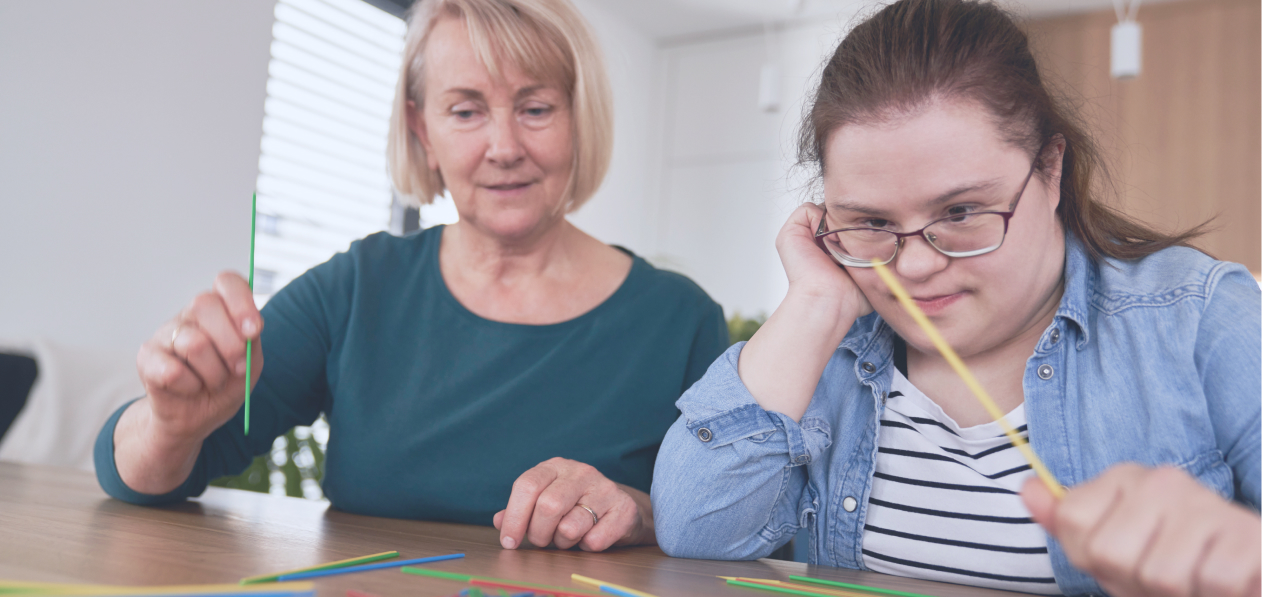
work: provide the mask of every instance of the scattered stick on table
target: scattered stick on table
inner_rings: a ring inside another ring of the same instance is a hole
[[[281,576],[313,571],[346,567],[374,562],[399,556],[398,551],[389,551],[376,554],[346,559],[308,567],[269,574],[248,577],[241,579],[240,584],[244,585],[265,582],[274,581]]]
[[[369,571],[379,569],[399,567],[409,565],[435,562],[463,558],[465,554],[459,553],[446,555],[394,562],[389,562],[331,569],[297,573],[280,576],[278,580],[296,580]]]
[[[572,574],[571,578],[576,582],[590,586],[594,586],[602,591],[624,597],[655,597],[655,596],[641,591],[576,574]]]

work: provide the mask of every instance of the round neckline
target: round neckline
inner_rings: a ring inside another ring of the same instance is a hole
[[[484,325],[497,326],[517,331],[548,332],[562,330],[582,324],[593,318],[599,317],[602,312],[613,308],[631,292],[630,287],[648,265],[643,259],[629,250],[615,245],[609,245],[618,250],[625,252],[632,260],[631,268],[614,292],[594,307],[570,319],[548,324],[536,324],[505,322],[486,318],[475,313],[460,302],[451,291],[442,275],[440,262],[441,240],[446,225],[437,225],[428,236],[432,237],[429,241],[432,246],[426,265],[444,301],[448,302],[463,317]]]
[[[921,413],[951,428],[961,440],[971,443],[976,442],[990,442],[998,439],[1008,442],[1007,437],[999,423],[993,420],[967,427],[962,427],[918,387],[903,375],[901,371],[894,370],[895,377],[890,386],[892,391],[896,380],[901,379],[903,384],[915,392],[903,392],[900,397],[905,399],[904,404],[921,411]],[[1024,410],[1025,400],[1003,416],[1014,429],[1020,425],[1013,425],[1014,420],[1026,422]],[[904,416],[913,416],[896,408],[891,408],[887,401],[886,407]]]

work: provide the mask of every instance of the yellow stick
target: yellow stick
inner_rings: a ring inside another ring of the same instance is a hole
[[[591,578],[576,574],[572,574],[571,579],[578,583],[599,588],[603,585],[640,597],[655,597],[654,595],[611,583]]]
[[[27,583],[0,581],[0,594],[6,595],[16,593],[69,596],[162,595],[222,595],[238,593],[254,594],[267,593],[287,594],[313,591],[314,584],[310,582],[291,582],[270,584],[264,589],[256,587],[243,587],[239,585],[219,584],[155,586],[125,586],[82,584],[40,583]]]
[[[1063,488],[1028,445],[1005,420],[1005,414],[998,408],[982,386],[951,347],[947,343],[932,323],[913,301],[907,292],[884,265],[875,261],[872,263],[877,273],[895,295],[902,306],[929,337],[934,345],[1002,429],[1012,444],[1019,450],[1055,498],[1060,499],[1064,494]]]
[[[243,585],[274,581],[280,576],[304,572],[320,570],[343,567],[374,562],[399,556],[398,551],[389,551],[380,553],[341,560],[299,569],[254,576],[241,579],[240,584]]]
[[[719,578],[726,580],[734,580],[758,584],[771,584],[788,588],[800,590],[817,594],[835,597],[876,597],[872,593],[829,588],[817,585],[809,585],[776,580],[772,579],[761,579],[741,577],[735,577],[719,576]]]

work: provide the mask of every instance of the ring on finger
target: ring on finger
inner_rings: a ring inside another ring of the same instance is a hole
[[[592,517],[594,527],[597,524],[599,519],[596,513],[589,507],[583,504],[579,503],[577,506],[587,511]]]

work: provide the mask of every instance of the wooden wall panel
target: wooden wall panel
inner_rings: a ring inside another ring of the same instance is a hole
[[[1256,275],[1262,268],[1262,10],[1259,0],[1190,0],[1140,7],[1137,19],[1143,27],[1142,75],[1135,79],[1118,82],[1109,76],[1110,27],[1117,22],[1113,11],[1035,20],[1026,23],[1042,71],[1080,110],[1108,159],[1119,194],[1117,203],[1128,213],[1164,230],[1187,228],[1216,215],[1215,230],[1201,239],[1199,246],[1219,258],[1243,263]]]

